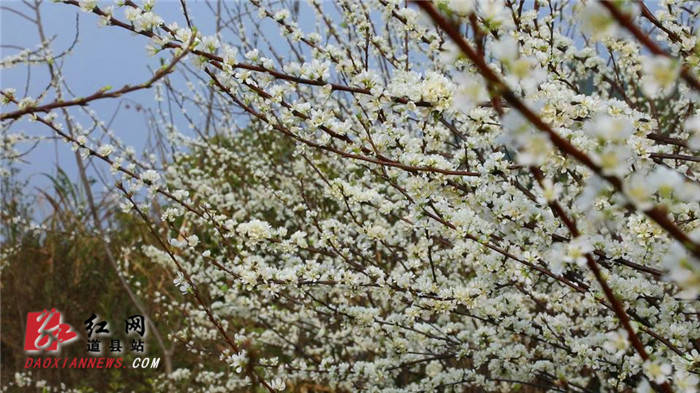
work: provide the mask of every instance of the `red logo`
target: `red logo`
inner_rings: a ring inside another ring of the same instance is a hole
[[[77,339],[78,335],[69,324],[63,322],[63,317],[61,313],[55,309],[51,309],[51,311],[31,312],[27,313],[27,320],[24,349],[28,352],[40,352],[42,351],[55,352],[59,351],[60,344],[67,344]]]

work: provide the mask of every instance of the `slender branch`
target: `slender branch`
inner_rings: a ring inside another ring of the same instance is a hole
[[[637,0],[641,10],[641,15],[645,17],[650,22],[668,35],[669,39],[674,42],[678,42],[682,39],[674,32],[665,27],[654,15],[645,4],[643,0]]]
[[[652,153],[649,158],[668,159],[687,161],[700,162],[700,157],[680,154],[674,154],[656,153]]]
[[[0,120],[16,119],[27,114],[42,112],[46,113],[54,109],[75,106],[82,106],[86,105],[92,101],[108,98],[117,98],[124,94],[143,89],[148,89],[156,82],[171,72],[175,66],[189,51],[183,49],[180,53],[176,54],[168,65],[159,69],[150,79],[143,83],[133,86],[126,85],[119,90],[111,91],[106,88],[101,89],[89,96],[66,101],[57,100],[51,103],[39,106],[33,106],[11,112],[0,114]],[[3,92],[2,94],[8,98],[11,98]]]

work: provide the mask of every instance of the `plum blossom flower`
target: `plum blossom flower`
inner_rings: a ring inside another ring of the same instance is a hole
[[[588,1],[581,12],[580,19],[582,26],[582,30],[590,35],[592,39],[597,40],[613,35],[617,32],[617,24],[616,22],[608,10],[596,1]]]
[[[194,34],[193,31],[187,28],[178,28],[175,32],[175,38],[181,42],[182,44],[186,44],[189,43],[192,36]]]
[[[542,201],[539,201],[545,203],[549,202],[556,201],[561,193],[562,189],[561,184],[553,182],[551,178],[545,178],[542,183],[544,183],[539,187],[542,194]]]
[[[606,333],[606,340],[603,346],[607,351],[614,354],[618,358],[625,354],[625,353],[629,347],[628,334],[626,330],[622,329]]]
[[[163,19],[159,16],[150,11],[141,14],[136,17],[133,21],[134,26],[135,30],[140,32],[145,31],[150,31],[154,28],[163,24]]]
[[[289,18],[290,14],[289,10],[285,9],[281,9],[274,14],[273,17],[276,21],[283,21]]]
[[[652,195],[654,191],[651,186],[651,184],[645,176],[641,174],[636,173],[626,180],[623,186],[624,188],[625,194],[628,198],[638,209],[643,211],[650,209],[653,205]]]
[[[286,388],[286,384],[283,378],[278,377],[273,379],[270,382],[270,387],[275,390],[280,391],[282,391]]]
[[[566,268],[566,261],[564,257],[564,247],[560,243],[552,244],[552,246],[546,253],[547,260],[549,265],[550,269],[553,273],[558,275],[563,273]]]
[[[12,88],[2,89],[2,94],[0,94],[0,102],[3,104],[7,104],[13,100],[15,96],[16,90],[17,89]]]
[[[502,119],[502,124],[504,129],[509,133],[514,135],[518,135],[527,133],[533,129],[533,127],[529,121],[518,111],[509,111]]]
[[[157,184],[157,183],[160,179],[160,175],[157,171],[150,169],[142,173],[140,177],[141,179],[142,180],[148,184],[153,185]]]
[[[112,145],[108,144],[104,144],[100,146],[97,151],[98,154],[103,156],[107,156],[112,153],[114,149]]]
[[[605,114],[598,114],[591,120],[585,123],[583,127],[583,131],[602,140],[607,140],[617,142],[623,142],[634,133],[635,127],[629,119],[622,117],[615,117]]]
[[[186,294],[190,288],[189,284],[182,273],[182,272],[178,271],[176,277],[173,281],[174,284],[179,290],[182,294]]]
[[[454,109],[466,113],[472,108],[481,103],[486,101],[490,98],[486,88],[486,84],[481,76],[461,73],[455,78],[456,86],[452,105]]]
[[[107,26],[111,24],[111,21],[113,16],[114,10],[114,6],[111,5],[103,8],[103,15],[100,15],[98,24],[100,25],[98,26]]]
[[[503,0],[479,0],[479,13],[484,23],[488,28],[493,30],[509,28],[512,27],[513,23],[512,17]]]
[[[210,52],[215,52],[217,48],[218,49],[220,44],[219,41],[216,36],[206,36],[202,38],[201,42],[203,46],[206,50]]]
[[[142,11],[138,8],[130,6],[127,6],[124,10],[125,16],[128,21],[133,22],[141,15]]]
[[[665,56],[655,56],[651,57],[642,57],[642,70],[643,76],[641,80],[641,87],[645,94],[650,97],[661,97],[666,96],[672,92],[680,72],[680,66],[677,61]]]
[[[677,171],[663,166],[659,166],[649,175],[648,180],[649,186],[657,192],[661,197],[669,197],[677,190],[682,188],[684,182],[682,176]]]
[[[226,45],[223,48],[223,60],[225,65],[232,66],[236,64],[237,60],[237,52],[238,54],[237,48]]]
[[[516,158],[519,163],[525,165],[539,165],[545,160],[547,155],[552,151],[553,147],[548,137],[542,133],[536,132],[529,121],[517,111],[511,110],[502,118],[503,127],[506,132],[502,139],[502,141],[519,149],[518,154]]]
[[[445,110],[451,103],[452,94],[454,87],[453,83],[443,75],[435,72],[430,72],[426,74],[425,79],[420,88],[422,94],[422,98],[426,101],[434,104],[434,107],[439,110]]]
[[[582,265],[586,263],[586,254],[593,251],[593,247],[587,237],[582,235],[577,237],[573,239],[567,244],[566,248],[566,252],[563,259],[567,262],[572,262],[577,264]]]
[[[429,362],[426,367],[426,375],[430,377],[434,377],[438,375],[442,370],[443,368],[440,362],[435,360],[430,362]]]
[[[494,42],[491,46],[492,53],[498,60],[507,65],[515,61],[519,56],[518,46],[518,42],[514,38],[510,36],[505,36]]]
[[[239,352],[231,355],[226,358],[226,363],[234,369],[236,373],[242,373],[247,363],[247,354],[245,350],[242,350]]]
[[[675,241],[669,248],[663,257],[662,263],[668,272],[667,278],[677,283],[684,290],[678,295],[683,298],[694,299],[700,292],[700,261],[690,255],[684,247]]]
[[[26,109],[34,107],[37,105],[37,101],[31,97],[26,97],[21,99],[18,103],[18,108],[24,110],[22,109]]]
[[[169,244],[177,248],[183,248],[187,246],[187,242],[174,238],[173,238],[169,240]]]
[[[654,361],[648,360],[643,365],[643,369],[646,376],[652,381],[659,384],[666,382],[672,371],[671,365],[667,363],[661,363]]]
[[[187,244],[191,247],[196,247],[199,242],[199,239],[197,235],[196,234],[192,234],[186,238]]]
[[[623,146],[617,146],[609,145],[611,146],[606,146],[598,153],[593,155],[593,160],[600,166],[603,173],[607,175],[623,176],[629,172],[629,168],[630,162],[633,156],[631,150]]]
[[[677,370],[673,378],[675,386],[679,392],[684,393],[697,393],[700,380],[697,375],[688,372],[683,370]]]
[[[97,0],[79,0],[79,5],[82,10],[86,12],[91,12],[97,5]]]
[[[237,232],[242,235],[246,236],[253,241],[257,241],[269,238],[272,236],[272,230],[270,226],[267,222],[256,219],[251,220],[251,221],[239,224],[237,227]]]
[[[449,0],[447,4],[448,8],[457,14],[461,16],[466,16],[470,14],[474,9],[474,0]]]
[[[700,115],[696,115],[691,117],[686,120],[684,124],[684,128],[690,133],[690,137],[688,141],[688,147],[696,151],[700,150]]]

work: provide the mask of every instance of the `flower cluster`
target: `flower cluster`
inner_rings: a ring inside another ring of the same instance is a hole
[[[156,105],[153,121],[173,153],[164,169],[138,160],[115,141],[95,147],[90,138],[65,139],[111,165],[129,192],[116,191],[133,201],[143,183],[166,207],[156,216],[164,250],[143,247],[152,262],[178,270],[174,283],[184,296],[172,301],[191,318],[181,332],[194,352],[227,349],[221,360],[233,373],[191,370],[160,381],[174,392],[180,380],[201,378],[223,390],[256,384],[272,391],[317,384],[325,390],[390,392],[461,391],[465,385],[480,391],[513,391],[527,384],[553,390],[625,392],[649,387],[695,393],[700,333],[697,296],[700,291],[700,159],[700,109],[697,104],[700,45],[693,22],[699,5],[671,0],[654,13],[634,4],[561,2],[554,6],[521,7],[503,0],[440,0],[412,6],[396,0],[336,1],[336,8],[315,0],[292,12],[274,0],[251,0],[246,6],[250,25],[234,17],[226,29],[205,35],[199,30],[166,23],[153,12],[153,4],[123,6],[127,22],[113,27],[139,32],[153,49],[181,53],[186,42],[196,69],[183,65],[186,82],[165,84],[172,105]],[[13,98],[7,101],[26,111],[38,104],[30,98]],[[181,131],[173,116],[181,117],[194,132]],[[80,1],[83,10],[97,12],[91,1]],[[299,26],[315,19],[315,32]]]

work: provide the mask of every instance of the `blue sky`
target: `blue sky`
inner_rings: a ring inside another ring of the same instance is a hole
[[[137,84],[147,80],[151,74],[148,67],[158,68],[160,58],[148,56],[146,49],[148,39],[117,27],[99,27],[97,15],[84,13],[74,6],[44,1],[40,8],[46,36],[55,38],[52,45],[56,54],[71,46],[76,33],[76,15],[78,16],[79,38],[72,54],[63,58],[63,72],[67,83],[77,96],[88,95],[107,85],[118,88],[125,84]],[[152,89],[132,93],[122,99],[95,101],[90,106],[106,123],[122,100],[122,105],[111,128],[127,145],[131,145],[138,151],[143,151],[148,133],[144,114],[135,110],[138,103],[146,107],[154,105]],[[21,179],[29,179],[30,192],[35,188],[47,188],[51,182],[43,173],[54,174],[57,163],[77,182],[77,172],[73,153],[64,142],[44,141],[24,158],[25,162],[19,165]],[[40,41],[36,26],[15,13],[1,8],[0,13],[0,37],[3,58],[19,51],[13,47],[36,48]],[[0,80],[2,88],[15,88],[19,97],[23,96],[28,70],[25,65],[12,68],[0,70]],[[213,34],[211,11],[204,3],[189,1],[188,9],[193,21],[204,34]],[[155,11],[169,23],[175,21],[183,27],[186,23],[178,0],[162,0],[156,3]],[[35,97],[48,83],[48,68],[44,65],[35,65],[30,70],[29,95]],[[30,135],[51,136],[51,130],[40,124],[23,121],[13,125],[12,131],[23,131]],[[18,10],[34,18],[33,11],[19,0],[2,1],[2,6]],[[114,17],[124,20],[123,11],[117,10]],[[77,110],[72,110],[78,119],[84,119]],[[185,131],[188,127],[182,123],[180,128]],[[38,206],[41,211],[49,206]],[[130,109],[126,109],[125,103],[129,103]]]

